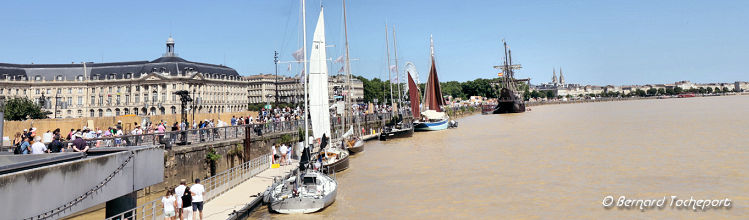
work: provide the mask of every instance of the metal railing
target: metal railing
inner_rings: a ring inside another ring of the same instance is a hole
[[[206,190],[204,197],[204,202],[207,202],[230,190],[248,179],[266,170],[270,167],[270,154],[266,154],[261,156],[205,179],[201,183],[205,186]],[[140,219],[163,219],[164,214],[163,205],[160,197],[152,201],[147,202],[137,207],[108,218],[105,220]],[[176,194],[175,198],[180,199]]]
[[[304,127],[304,120],[292,120],[294,121],[269,122],[258,124],[241,125],[209,128],[182,130],[184,131],[172,131],[161,133],[151,133],[136,135],[130,135],[85,139],[86,143],[90,148],[103,147],[122,147],[148,145],[166,146],[168,148],[174,145],[196,144],[203,143],[212,143],[219,141],[234,139],[244,139],[246,136],[245,132],[248,126],[253,134],[259,136],[267,133],[286,132],[298,131],[299,127]],[[388,120],[393,116],[393,112],[384,113],[362,114],[348,117],[348,122],[352,121],[362,123],[377,121]],[[331,117],[332,127],[336,128],[340,127],[339,117]],[[410,115],[410,110],[402,110],[403,116]],[[71,141],[63,142],[65,147]]]

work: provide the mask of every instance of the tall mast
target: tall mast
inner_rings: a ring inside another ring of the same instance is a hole
[[[394,51],[396,71],[397,80],[396,80],[398,92],[397,93],[398,97],[399,109],[403,103],[402,102],[402,98],[403,96],[400,83],[400,79],[401,79],[400,75],[398,62],[397,47],[397,42],[395,30],[394,25],[393,28],[393,37]]]
[[[388,83],[390,87],[390,94],[391,104],[391,108],[395,106],[394,104],[393,95],[393,90],[391,74],[390,68],[391,66],[389,54],[389,47],[388,30],[387,23],[386,26],[386,41],[387,61],[387,65],[388,79]]]
[[[347,26],[346,5],[346,1],[342,0],[343,4],[344,27],[345,47],[345,69],[347,77],[347,92],[344,104],[345,104],[344,109],[343,120],[343,124],[345,125],[351,100],[350,100],[353,95],[353,91],[351,83],[351,71],[350,66],[349,49],[349,45],[347,33]],[[345,127],[343,128],[344,132],[345,132]]]
[[[509,76],[510,68],[508,62],[508,58],[509,58],[508,54],[507,45],[503,38],[504,50],[505,57],[504,66],[504,70],[508,75]],[[505,80],[503,80],[504,88],[508,88],[509,86],[508,80],[507,80],[509,77],[505,77]]]
[[[309,115],[308,102],[308,92],[309,94],[308,85],[308,78],[309,80],[306,58],[307,51],[306,22],[306,17],[305,0],[301,0],[302,13],[303,33],[303,57],[302,62],[304,66],[303,68],[304,74],[305,97],[304,98],[304,113],[305,111],[304,117],[305,127],[304,125],[305,131],[305,142],[304,144],[307,148],[309,143],[308,136],[309,138],[308,119]]]

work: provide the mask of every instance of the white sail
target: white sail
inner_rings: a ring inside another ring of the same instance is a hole
[[[324,134],[329,138],[331,133],[330,120],[328,90],[328,70],[326,60],[326,52],[325,35],[323,10],[321,10],[314,33],[310,57],[309,84],[309,91],[310,113],[312,129],[314,138],[320,138]]]

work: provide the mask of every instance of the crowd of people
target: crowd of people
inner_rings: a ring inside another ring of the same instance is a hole
[[[154,123],[148,122],[142,126],[135,122],[132,130],[124,130],[122,122],[118,120],[116,124],[105,129],[83,127],[79,129],[72,129],[64,135],[60,128],[37,135],[37,129],[32,127],[21,132],[16,133],[12,141],[12,148],[15,154],[36,154],[66,152],[85,152],[92,148],[103,146],[130,146],[133,141],[140,143],[134,138],[126,138],[125,136],[132,135],[157,134],[159,139],[159,143],[164,143],[168,141],[174,142],[177,135],[170,135],[171,140],[162,140],[165,135],[158,135],[171,131],[183,131],[193,129],[199,129],[256,124],[263,124],[299,120],[303,119],[304,115],[303,109],[299,107],[282,107],[284,108],[262,109],[256,115],[238,116],[232,116],[229,123],[215,119],[207,119],[190,123],[186,121],[169,123],[162,121]],[[376,105],[352,104],[351,109],[352,114],[359,115],[368,112],[386,113],[392,110],[391,106],[385,105]]]
[[[204,198],[206,191],[205,187],[200,183],[200,179],[195,179],[194,184],[189,187],[186,184],[186,180],[182,179],[179,185],[173,188],[170,188],[166,191],[166,195],[161,199],[165,220],[188,220],[197,219],[202,220],[203,218]]]

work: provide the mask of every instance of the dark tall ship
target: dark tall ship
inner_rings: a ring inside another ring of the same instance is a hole
[[[502,66],[496,66],[496,68],[502,69],[503,73],[499,77],[498,85],[500,89],[499,96],[497,100],[498,103],[492,112],[494,114],[517,113],[525,112],[525,104],[523,98],[518,93],[518,89],[517,82],[520,80],[516,80],[514,76],[514,69],[520,68],[520,65],[513,65],[512,63],[511,50],[508,49],[507,43],[503,41],[505,58],[504,62]]]

